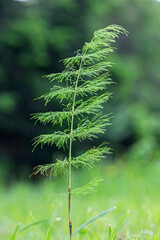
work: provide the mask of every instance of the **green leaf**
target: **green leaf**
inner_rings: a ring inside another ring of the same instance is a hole
[[[102,104],[106,102],[107,100],[108,102],[108,100],[111,95],[111,93],[107,92],[97,97],[96,95],[96,97],[92,97],[87,100],[82,102],[75,110],[75,115],[83,115],[84,113],[87,114],[94,114],[101,110],[102,108],[103,110],[103,108]]]
[[[64,111],[62,112],[53,112],[37,113],[31,115],[33,115],[32,119],[36,120],[36,122],[38,121],[43,124],[46,125],[48,123],[52,123],[52,125],[59,123],[62,126],[64,120],[67,120],[68,122],[69,123],[71,119],[72,112],[70,111]]]
[[[11,240],[15,240],[17,235],[19,231],[20,225],[20,223],[18,223],[12,236]]]
[[[87,151],[83,154],[77,157],[72,158],[71,164],[76,168],[83,167],[91,168],[95,166],[95,163],[100,161],[105,158],[107,157],[103,154],[109,154],[110,152],[110,148],[106,147],[108,146],[103,146],[106,144],[104,143],[99,146],[100,147],[95,148],[95,147]]]
[[[112,232],[111,237],[111,239],[116,240],[117,235],[120,230],[126,223],[126,219],[128,215],[128,212],[120,221],[117,225]]]
[[[39,173],[43,175],[50,176],[50,177],[52,176],[56,177],[60,174],[66,172],[68,167],[69,163],[65,158],[64,161],[58,160],[54,163],[49,164],[39,165],[34,168],[34,173],[31,175],[35,175]]]
[[[34,226],[37,225],[45,223],[48,223],[49,221],[49,219],[45,219],[47,220],[43,220],[35,222],[24,227],[20,229],[20,224],[17,225],[12,237],[11,240],[15,240],[17,235],[18,234],[25,231]]]
[[[74,138],[78,138],[81,141],[87,139],[92,140],[93,138],[97,138],[97,134],[101,134],[105,132],[106,128],[106,126],[111,124],[110,122],[110,118],[108,114],[101,116],[101,113],[100,113],[95,116],[95,117],[90,120],[86,120],[84,123],[80,123],[77,129],[74,129],[73,134]]]
[[[43,220],[35,222],[26,226],[19,230],[21,231],[18,232],[22,232],[25,231],[34,226],[37,225],[45,223],[48,223],[49,221],[49,219],[45,219],[47,220]]]
[[[107,214],[116,209],[116,207],[112,207],[114,208],[108,209],[108,210],[103,212],[95,217],[91,219],[82,225],[75,231],[74,232],[72,235],[73,236],[79,231],[86,226],[92,222]]]
[[[44,146],[42,145],[48,144],[46,145],[51,145],[51,147],[54,143],[58,148],[62,147],[64,149],[68,146],[67,144],[70,137],[71,137],[69,133],[66,133],[61,131],[57,131],[52,134],[41,135],[32,140],[34,141],[33,146],[34,146],[33,150],[34,152],[34,149],[40,144],[42,148]]]
[[[119,38],[119,34],[124,34],[128,35],[128,31],[126,31],[123,27],[116,25],[111,25],[103,29],[98,29],[100,30],[95,31],[93,40],[89,43],[86,43],[83,48],[82,52],[85,52],[86,50],[87,49],[89,53],[92,53],[104,48],[114,48],[110,46],[112,45],[111,44],[115,43],[115,39],[118,38]]]
[[[78,70],[75,70],[71,69],[70,71],[66,70],[64,72],[60,73],[51,74],[44,77],[51,79],[50,80],[51,83],[53,81],[62,82],[63,80],[73,82],[74,79],[78,77],[81,77],[82,80],[85,77],[93,77],[97,76],[102,73],[107,72],[108,72],[108,67],[111,67],[112,65],[112,63],[107,61],[104,62],[101,62],[97,63],[92,66],[88,67],[84,67]]]
[[[75,197],[75,196],[82,197],[83,197],[96,191],[97,186],[103,181],[103,178],[99,177],[98,177],[94,179],[90,181],[90,182],[83,186],[79,188],[74,189],[73,191],[72,189],[71,195]]]
[[[85,55],[81,54],[78,53],[76,56],[64,59],[63,62],[67,69],[68,68],[69,68],[75,65],[79,65],[81,61],[83,65],[90,64],[92,64],[98,61],[102,61],[102,60],[106,59],[107,54],[111,53],[112,51],[113,53],[113,49],[111,48],[105,48],[103,49],[102,49],[98,51],[92,53],[86,54]]]
[[[65,98],[67,100],[72,98],[74,93],[74,87],[72,86],[65,87],[59,86],[53,86],[55,87],[51,88],[50,92],[43,95],[36,99],[43,99],[45,100],[45,104],[46,106],[48,102],[49,103],[53,98],[59,99],[61,103]]]
[[[113,83],[111,79],[110,77],[109,79],[109,74],[107,73],[103,74],[100,75],[100,76],[96,78],[91,81],[89,80],[90,81],[85,81],[84,84],[83,84],[77,88],[77,94],[81,95],[82,96],[88,94],[94,94],[98,92],[99,91],[106,89],[109,84]]]
[[[111,225],[110,223],[109,228],[109,240],[112,240],[111,237],[112,232]]]

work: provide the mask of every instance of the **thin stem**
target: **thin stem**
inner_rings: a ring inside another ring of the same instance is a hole
[[[72,111],[71,126],[70,138],[69,151],[69,167],[68,184],[68,206],[69,224],[70,240],[72,240],[72,226],[71,209],[71,167],[72,153],[72,149],[73,133],[74,117],[75,108],[75,104],[77,92],[77,88],[80,75],[80,71],[82,67],[82,62],[83,58],[82,58],[80,63],[78,75],[76,81],[74,94],[72,107]],[[86,50],[84,54],[85,56],[85,54],[87,50]]]

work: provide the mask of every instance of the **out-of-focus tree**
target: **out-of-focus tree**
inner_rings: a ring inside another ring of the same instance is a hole
[[[158,158],[159,127],[159,107],[160,97],[159,93],[160,85],[159,79],[160,73],[159,62],[160,64],[160,55],[159,51],[160,35],[159,29],[160,21],[160,3],[153,0],[121,0],[117,1],[107,0],[44,0],[29,0],[25,2],[6,0],[1,0],[0,5],[0,88],[0,136],[1,162],[4,162],[13,160],[21,166],[27,163],[45,162],[45,159],[52,156],[52,152],[50,148],[46,148],[42,151],[37,151],[31,155],[31,139],[40,133],[41,129],[39,125],[35,128],[30,120],[30,112],[36,112],[43,111],[41,102],[33,102],[34,98],[49,90],[48,82],[40,77],[45,74],[58,71],[62,68],[61,63],[57,64],[58,60],[71,55],[76,49],[81,47],[86,39],[90,40],[93,31],[113,23],[120,24],[130,32],[128,39],[121,38],[119,52],[110,57],[117,65],[111,70],[114,79],[117,84],[113,86],[114,96],[110,101],[110,104],[105,106],[104,111],[114,113],[114,123],[107,134],[104,140],[112,142],[114,146],[115,152],[128,152],[127,157],[137,160]],[[58,107],[55,101],[51,106],[54,110]],[[50,125],[47,130],[50,131]]]
[[[159,146],[160,131],[159,122],[160,113],[159,109],[160,95],[160,70],[159,66],[160,62],[160,54],[159,50],[160,34],[158,27],[160,23],[160,3],[153,0],[144,0],[140,1],[136,0],[104,1],[105,0],[95,1],[88,0],[89,5],[87,9],[86,18],[89,24],[88,29],[95,29],[110,23],[116,23],[125,27],[129,32],[129,37],[121,41],[119,53],[111,58],[116,64],[112,71],[116,84],[113,89],[114,96],[110,104],[110,108],[113,112],[115,116],[114,123],[110,129],[109,134],[109,139],[118,151],[117,153],[127,153],[125,158],[137,161],[142,161],[157,159],[160,157]]]
[[[116,142],[122,144],[129,145],[128,151],[126,159],[131,159],[137,161],[143,161],[157,159],[160,157],[159,146],[160,131],[159,122],[160,113],[159,108],[160,97],[159,93],[160,89],[160,70],[159,66],[160,60],[159,46],[160,40],[160,33],[158,30],[158,26],[160,23],[160,17],[159,13],[160,9],[160,3],[155,1],[146,1],[144,0],[140,1],[134,0],[133,2],[125,0],[121,1],[118,1],[118,4],[111,3],[112,7],[112,18],[125,27],[130,33],[126,43],[122,42],[121,54],[115,57],[117,60],[117,65],[114,69],[114,73],[117,84],[116,88],[116,92],[114,96],[112,109],[115,109],[115,123],[111,131],[115,133]],[[113,135],[111,137],[113,140]]]

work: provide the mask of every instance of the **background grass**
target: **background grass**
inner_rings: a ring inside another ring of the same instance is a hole
[[[159,204],[160,194],[159,190],[160,182],[160,162],[152,162],[147,164],[129,163],[119,161],[114,164],[102,165],[91,171],[86,170],[76,171],[73,174],[73,186],[77,187],[95,176],[103,176],[104,180],[95,193],[81,199],[74,199],[73,204],[74,208],[72,212],[73,216],[73,226],[74,230],[86,221],[109,208],[116,206],[117,209],[88,226],[75,235],[74,239],[80,240],[87,239],[109,239],[108,234],[109,223],[113,230],[126,215],[125,225],[120,229],[116,239],[160,239],[160,209]],[[40,221],[46,219],[50,219],[50,223],[43,223],[36,225],[17,235],[16,239],[32,239],[36,240],[45,239],[54,239],[59,240],[68,239],[67,230],[68,232],[67,219],[67,202],[65,198],[60,197],[59,193],[66,192],[67,187],[66,176],[55,179],[50,179],[43,178],[34,184],[24,182],[20,182],[7,188],[3,186],[0,187],[1,198],[0,199],[0,239],[9,240],[13,235],[15,229],[18,223],[20,224],[19,230],[36,221]]]

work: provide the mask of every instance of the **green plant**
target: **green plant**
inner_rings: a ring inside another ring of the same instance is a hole
[[[54,163],[37,166],[34,173],[48,174],[56,176],[63,172],[68,171],[68,200],[69,224],[70,240],[72,239],[71,199],[73,195],[83,195],[94,190],[97,185],[101,180],[100,178],[96,178],[84,186],[84,187],[73,190],[71,188],[71,172],[72,168],[86,167],[90,168],[94,167],[95,163],[103,159],[110,150],[105,143],[102,144],[87,151],[80,156],[74,157],[72,155],[72,145],[75,140],[84,141],[82,140],[97,138],[97,134],[102,134],[105,132],[106,126],[110,124],[110,115],[108,114],[103,115],[102,112],[103,104],[110,98],[111,93],[106,90],[108,85],[112,83],[108,68],[112,66],[112,63],[107,61],[107,55],[113,52],[114,49],[112,45],[121,32],[127,34],[127,31],[120,26],[112,25],[96,31],[92,40],[84,45],[81,51],[77,51],[76,56],[63,60],[65,70],[61,73],[56,73],[45,76],[53,83],[57,82],[60,85],[54,85],[49,93],[43,95],[39,98],[45,100],[45,104],[48,104],[54,98],[58,99],[61,104],[62,102],[64,107],[63,111],[40,113],[33,114],[33,119],[39,121],[43,124],[49,123],[63,125],[63,121],[67,121],[68,127],[61,131],[56,131],[52,134],[41,135],[34,139],[34,149],[39,143],[42,147],[45,143],[51,145],[55,144],[58,148],[69,149],[68,157],[65,158],[64,161],[58,160]]]

